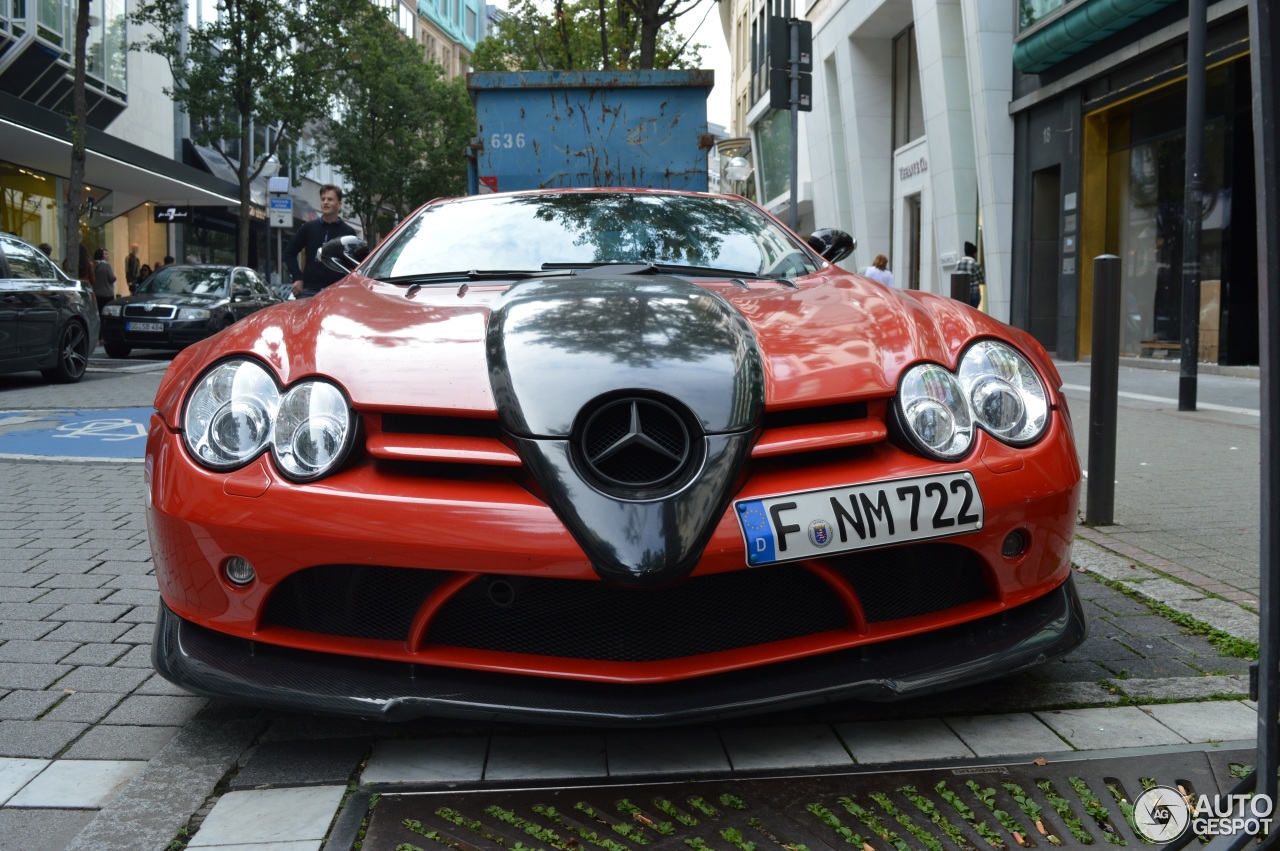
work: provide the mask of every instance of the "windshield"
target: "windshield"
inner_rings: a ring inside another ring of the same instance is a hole
[[[788,277],[815,271],[821,263],[798,240],[746,202],[716,197],[618,192],[587,192],[505,196],[475,196],[428,206],[391,239],[369,270],[372,277],[386,279],[468,270],[539,270],[569,265],[658,264],[715,269],[748,276]]]
[[[218,296],[225,295],[228,272],[227,267],[189,267],[169,266],[157,270],[139,285],[136,292],[140,294],[192,294]]]

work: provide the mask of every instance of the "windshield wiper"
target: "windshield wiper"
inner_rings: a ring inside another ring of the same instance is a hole
[[[585,262],[542,263],[542,270],[569,269],[612,274],[652,275],[657,274],[671,274],[695,276],[732,277],[762,280],[772,279],[772,276],[765,276],[754,273],[708,266],[676,264],[650,261],[635,263],[618,261],[609,263]]]
[[[468,281],[515,280],[532,278],[553,277],[564,275],[565,271],[510,270],[473,269],[397,276],[380,279],[383,283],[402,285],[422,285],[440,282]]]

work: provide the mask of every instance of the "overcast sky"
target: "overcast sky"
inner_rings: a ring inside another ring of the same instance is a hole
[[[731,112],[730,79],[731,62],[726,41],[721,26],[716,0],[703,0],[697,7],[677,20],[677,27],[685,35],[692,31],[694,35],[692,42],[704,44],[702,67],[714,70],[716,85],[707,99],[708,122],[722,125],[728,131]]]

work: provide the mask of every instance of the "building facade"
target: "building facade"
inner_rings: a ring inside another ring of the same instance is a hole
[[[418,39],[423,48],[425,61],[441,66],[447,79],[466,74],[470,69],[470,58],[478,41],[483,37],[489,13],[482,0],[417,0]]]
[[[858,239],[858,249],[844,265],[863,270],[878,253],[888,255],[897,286],[949,294],[951,273],[971,242],[985,268],[987,291],[983,309],[1004,320],[1009,316],[1014,131],[1007,109],[1011,86],[1012,0],[829,0],[811,5],[808,14],[814,25],[814,107],[809,119],[810,161],[815,221],[848,231]]]
[[[1063,357],[1074,359],[1092,353],[1093,262],[1099,255],[1116,255],[1121,263],[1121,355],[1178,358],[1181,341],[1188,60],[1206,63],[1199,254],[1199,361],[1226,364],[1258,363],[1257,260],[1248,14],[1246,0],[1219,0],[1208,4],[1205,57],[1187,56],[1189,24],[1186,3],[1130,0],[1047,0],[1020,6],[1014,50],[1015,80],[1009,111],[1016,126],[1013,320]]]

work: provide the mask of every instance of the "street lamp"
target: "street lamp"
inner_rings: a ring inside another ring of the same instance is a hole
[[[752,171],[752,167],[750,163],[746,158],[739,156],[734,156],[728,160],[723,172],[725,178],[734,184],[740,184],[746,181],[750,178]],[[738,190],[738,194],[742,194],[740,187],[734,186]]]

